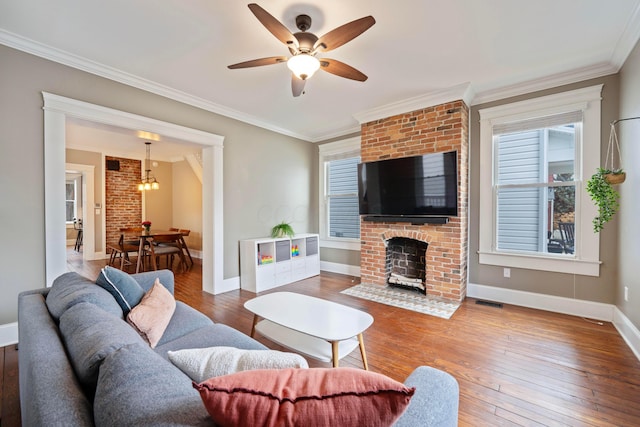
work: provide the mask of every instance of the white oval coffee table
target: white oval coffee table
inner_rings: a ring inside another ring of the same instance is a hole
[[[250,337],[254,337],[256,331],[267,338],[283,346],[318,360],[332,363],[334,367],[338,367],[339,360],[346,356],[359,346],[364,367],[368,371],[368,366],[362,333],[373,323],[373,317],[368,313],[337,303],[301,294],[289,292],[276,292],[257,297],[246,302],[243,307],[255,314]]]

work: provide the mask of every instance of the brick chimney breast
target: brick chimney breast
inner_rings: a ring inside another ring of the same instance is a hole
[[[448,224],[434,224],[414,225],[409,223],[361,221],[361,282],[387,286],[386,245],[391,238],[398,237],[413,239],[427,244],[425,259],[425,285],[427,295],[461,302],[466,297],[468,245],[468,134],[469,108],[463,101],[459,100],[362,124],[361,136],[361,160],[365,162],[414,156],[440,152],[458,151],[458,216],[450,218]]]

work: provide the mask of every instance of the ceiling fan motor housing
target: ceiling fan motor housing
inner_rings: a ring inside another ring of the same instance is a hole
[[[309,16],[305,14],[301,14],[296,17],[296,25],[299,30],[303,32],[307,31],[311,26],[312,21],[310,16]]]
[[[315,44],[318,39],[318,37],[311,33],[305,32],[298,32],[294,34],[294,35],[298,41],[299,47],[299,51],[303,53],[310,53],[313,49]]]

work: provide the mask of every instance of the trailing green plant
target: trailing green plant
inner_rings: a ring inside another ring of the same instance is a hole
[[[618,175],[624,172],[620,169],[613,171],[603,168],[598,168],[597,172],[588,180],[586,188],[591,197],[598,209],[598,214],[592,221],[594,229],[596,233],[601,231],[605,223],[607,223],[619,209],[619,193],[607,179],[606,175],[611,174]]]
[[[271,230],[271,238],[287,237],[291,238],[296,234],[290,224],[283,221],[279,224],[275,225]]]

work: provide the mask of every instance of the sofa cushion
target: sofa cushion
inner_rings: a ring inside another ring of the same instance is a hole
[[[112,295],[120,306],[125,317],[131,309],[137,305],[145,294],[145,292],[135,279],[125,272],[109,266],[104,266],[95,283],[102,287]]]
[[[344,427],[377,426],[389,426],[404,412],[415,390],[383,375],[354,368],[315,368],[310,369],[258,370],[241,372],[211,379],[193,386],[198,390],[209,413],[216,423],[227,426],[241,425],[264,426],[300,425],[310,426],[331,425]]]
[[[172,294],[160,283],[159,279],[155,279],[155,283],[142,299],[139,304],[134,307],[127,316],[127,322],[134,327],[134,328],[153,349],[156,346],[166,329],[175,310],[176,303]]]
[[[89,395],[93,394],[98,376],[98,372],[100,365],[106,356],[124,345],[135,343],[144,343],[141,337],[123,320],[89,303],[79,303],[67,310],[60,318],[60,331],[76,375],[85,388]]]
[[[104,289],[97,285],[92,281],[74,272],[69,272],[62,275],[55,279],[49,292],[46,298],[46,304],[49,312],[56,322],[58,322],[62,314],[68,309],[78,303],[83,302],[91,303],[119,317],[123,316],[122,310],[112,296]]]
[[[248,350],[222,346],[181,350],[173,352],[168,352],[169,360],[189,376],[194,381],[200,383],[211,377],[226,375],[237,372],[249,370],[264,369],[308,368],[308,363],[303,357],[297,354],[272,350]]]
[[[148,345],[142,343],[123,347],[109,355],[101,365],[94,401],[94,418],[96,426],[161,426],[194,425],[206,426],[213,424],[197,392],[193,389],[191,380],[174,366],[153,352]]]
[[[176,305],[175,310],[167,327],[158,344],[161,345],[186,335],[203,327],[212,325],[213,321],[203,314],[186,304],[176,300]]]
[[[192,348],[201,348],[217,346],[223,346],[234,347],[244,349],[251,349],[262,350],[267,349],[267,347],[243,333],[226,325],[217,323],[208,325],[171,341],[157,346],[154,350],[163,357],[168,360],[168,351],[173,351]]]

